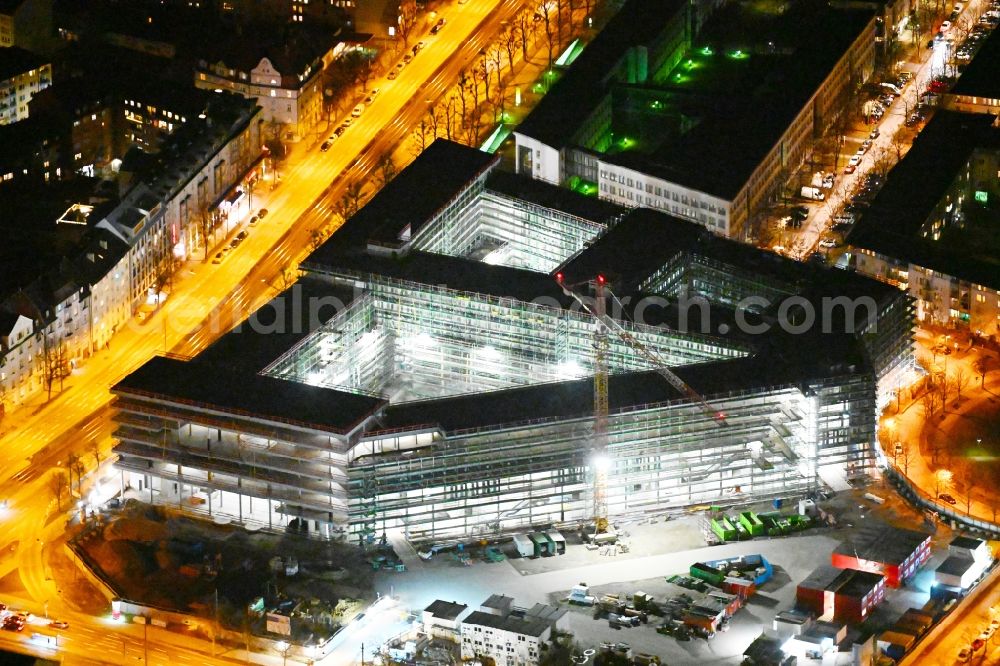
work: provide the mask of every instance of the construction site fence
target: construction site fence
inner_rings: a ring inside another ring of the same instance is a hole
[[[977,517],[954,506],[938,500],[922,489],[907,477],[897,468],[888,465],[884,472],[886,477],[899,491],[904,498],[918,508],[934,512],[943,520],[959,525],[963,528],[975,532],[981,532],[985,536],[991,539],[1000,539],[1000,524]]]

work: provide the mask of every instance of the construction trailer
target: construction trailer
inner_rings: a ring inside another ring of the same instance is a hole
[[[534,546],[534,552],[536,557],[546,557],[554,554],[554,545],[547,537],[544,533],[534,532],[528,535]]]
[[[538,555],[534,541],[524,534],[513,534],[513,542],[518,553],[522,557],[535,557]]]
[[[554,553],[557,555],[563,555],[566,551],[566,539],[558,530],[549,530],[545,534],[553,545],[554,543]]]

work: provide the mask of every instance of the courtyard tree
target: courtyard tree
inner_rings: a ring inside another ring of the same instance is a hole
[[[976,373],[979,374],[981,383],[981,389],[985,390],[985,383],[988,373],[996,366],[995,361],[991,355],[981,354],[975,361],[973,366]]]
[[[962,392],[969,384],[970,378],[964,367],[959,366],[951,373],[950,382],[956,394],[956,402],[960,402],[962,397]]]
[[[404,0],[399,4],[398,25],[399,33],[405,47],[409,45],[409,39],[417,20],[417,7],[416,0]]]
[[[380,183],[380,187],[384,187],[394,178],[397,173],[398,169],[393,159],[391,152],[386,152],[380,159],[377,165]]]

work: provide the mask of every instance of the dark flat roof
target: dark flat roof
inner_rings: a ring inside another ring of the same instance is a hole
[[[549,623],[543,620],[527,618],[520,618],[512,616],[503,617],[480,611],[474,611],[463,620],[462,625],[475,625],[493,628],[535,637],[540,637],[549,627]]]
[[[667,25],[686,6],[684,0],[629,0],[586,47],[561,78],[541,99],[526,119],[516,128],[516,132],[536,139],[559,149],[569,144],[585,119],[593,112],[599,101],[608,93],[607,86],[610,77],[630,48],[651,45]]]
[[[843,569],[824,564],[816,568],[799,586],[808,589],[828,591],[858,599],[862,598],[876,588],[885,577],[879,574],[849,569]]]
[[[423,610],[429,612],[435,617],[448,620],[454,620],[466,610],[467,605],[454,602],[449,602],[441,600],[435,600]]]
[[[266,366],[280,357],[336,313],[337,309],[329,305],[314,312],[309,305],[313,297],[322,297],[327,305],[336,300],[348,305],[353,297],[352,291],[337,288],[319,279],[306,277],[274,299],[191,361],[156,357],[122,380],[113,390],[182,403],[197,403],[200,407],[340,433],[348,432],[387,402],[382,399],[257,374]]]
[[[338,255],[322,253],[323,247],[302,263],[304,268],[322,273],[361,275],[374,274],[431,286],[440,286],[452,289],[491,295],[502,298],[512,298],[529,302],[537,299],[544,304],[568,306],[572,299],[565,296],[553,277],[543,273],[498,265],[491,265],[473,260],[422,251],[412,251],[395,258],[357,252]]]
[[[195,362],[230,366],[237,370],[249,373],[260,372],[303,340],[354,300],[355,294],[352,290],[313,276],[305,276],[252,314],[231,331],[221,337],[196,357]]]
[[[307,262],[322,264],[332,254],[339,254],[351,249],[363,249],[370,241],[390,248],[402,246],[401,234],[408,225],[411,236],[482,173],[496,164],[500,158],[488,153],[443,139],[437,139],[421,155],[394,178],[320,247],[307,258]]]
[[[352,430],[387,401],[381,399],[234,370],[229,364],[189,362],[163,357],[155,357],[112,387],[112,391],[182,404],[192,404],[198,407],[250,418],[342,434]]]
[[[1000,99],[1000,35],[1000,30],[992,30],[988,35],[973,59],[966,67],[953,88],[948,94],[953,95],[972,96],[993,99]]]
[[[489,428],[530,420],[585,418],[593,415],[593,378],[577,379],[389,405],[380,419],[381,427],[388,429],[424,426],[441,428],[445,433],[474,428]],[[774,343],[752,356],[672,367],[673,372],[711,403],[714,395],[722,396],[730,392],[770,386],[799,386],[839,374],[864,371],[864,361],[852,348],[844,352],[854,354],[855,369],[851,371],[845,362],[834,366],[824,359],[827,350],[802,341],[800,336]],[[609,379],[609,407],[612,414],[637,407],[686,398],[655,371],[612,374]]]
[[[556,210],[597,223],[606,223],[610,219],[623,214],[627,209],[596,197],[586,196],[565,188],[497,169],[490,174],[486,184],[487,189],[507,196],[526,200],[542,207]]]
[[[624,219],[599,238],[584,252],[574,257],[558,269],[569,283],[592,278],[598,274],[605,274],[627,294],[677,255],[685,253],[706,257],[724,263],[748,276],[765,278],[792,293],[802,293],[808,296],[871,296],[880,302],[898,297],[898,289],[852,272],[799,262],[743,243],[718,236],[699,224],[650,209],[638,208],[628,212]]]
[[[949,575],[962,576],[976,563],[973,559],[965,556],[955,555],[951,555],[944,560],[934,571]]]
[[[979,548],[984,543],[982,540],[970,537],[962,536],[957,536],[949,544],[950,547],[972,550]]]
[[[602,158],[727,200],[735,196],[773,147],[875,14],[871,8],[836,8],[818,3],[793,2],[779,15],[767,15],[747,3],[734,3],[717,10],[698,36],[697,43],[713,45],[717,52],[713,60],[728,57],[723,54],[735,48],[751,53],[748,59],[734,66],[729,63],[711,65],[719,68],[720,76],[731,70],[723,82],[707,78],[699,89],[699,80],[684,82],[664,87],[705,98],[691,114],[698,123],[687,133],[648,152],[626,151]]]
[[[0,49],[0,81],[6,80],[16,75],[24,73],[48,63],[49,61],[27,50],[17,47],[4,47]]]
[[[1000,150],[1000,129],[991,126],[997,117],[984,114],[969,114],[939,110],[914,142],[909,151],[890,173],[886,183],[856,224],[847,239],[850,245],[943,273],[987,287],[1000,289],[1000,257],[964,246],[960,252],[921,234],[921,229],[955,182],[977,149]]]
[[[914,552],[922,543],[930,538],[930,534],[883,524],[873,524],[869,523],[862,528],[852,540],[842,543],[835,548],[834,553],[886,564],[900,564]]]

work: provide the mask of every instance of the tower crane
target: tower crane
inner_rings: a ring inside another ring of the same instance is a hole
[[[608,384],[609,380],[608,361],[609,348],[608,331],[612,332],[651,363],[655,371],[683,395],[700,406],[702,410],[720,425],[726,425],[725,413],[712,407],[703,396],[692,388],[671,370],[665,360],[654,351],[643,344],[606,313],[606,294],[618,301],[608,286],[604,275],[598,274],[594,279],[566,285],[563,273],[556,273],[556,280],[566,295],[571,297],[586,311],[597,320],[594,336],[594,425],[591,461],[594,472],[593,501],[593,514],[595,534],[606,532],[608,525],[607,489],[608,470],[610,463],[607,453],[608,438],[607,429],[609,410]],[[595,298],[593,306],[576,292],[576,288],[584,284],[593,285]]]

